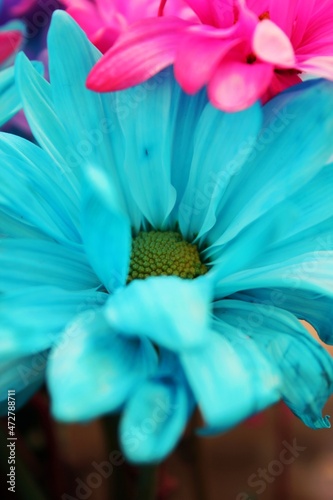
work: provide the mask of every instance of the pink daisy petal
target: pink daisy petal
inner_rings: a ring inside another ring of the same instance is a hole
[[[231,40],[223,40],[215,38],[211,38],[202,33],[196,35],[190,34],[184,37],[177,52],[174,68],[175,76],[178,82],[183,89],[190,94],[197,92],[203,86],[208,82],[218,66],[221,60],[229,50],[239,43],[239,39]]]
[[[186,2],[189,6],[197,15],[202,22],[202,23],[210,25],[214,25],[214,15],[211,7],[211,3],[209,0],[205,1],[199,0],[186,0]]]
[[[306,0],[298,3],[297,10],[295,14],[295,18],[291,36],[291,40],[295,49],[301,43],[304,35],[307,30],[310,20],[313,15],[315,7],[317,0]]]
[[[104,54],[115,42],[119,35],[119,29],[110,27],[106,27],[100,29],[96,32],[90,37],[91,42]]]
[[[191,23],[175,17],[161,17],[154,19],[146,19],[136,23],[119,37],[117,41],[95,66],[88,76],[87,85],[89,89],[104,92],[124,89],[144,81],[174,62],[175,56],[181,33]]]
[[[287,36],[278,26],[268,19],[265,19],[256,26],[253,38],[253,50],[257,57],[264,61],[274,64],[280,67],[291,68],[295,66],[295,58],[293,46]]]
[[[1,64],[16,51],[19,47],[22,41],[22,32],[14,30],[12,31],[6,31],[0,32],[0,64]]]
[[[103,26],[103,22],[96,8],[92,3],[88,2],[82,2],[82,6],[75,6],[76,2],[73,2],[73,5],[69,6],[67,9],[68,14],[78,23],[85,32],[90,39],[100,27]]]
[[[286,34],[289,38],[291,36],[294,22],[297,13],[297,9],[299,5],[300,0],[270,0],[270,3],[268,11],[270,16],[270,19],[282,29]],[[301,0],[303,7],[305,4],[305,0]]]
[[[273,66],[266,63],[245,64],[240,62],[235,62],[231,61],[222,63],[208,84],[208,95],[210,100],[214,106],[224,111],[233,112],[242,110],[253,104],[268,87],[272,78],[273,72]]]

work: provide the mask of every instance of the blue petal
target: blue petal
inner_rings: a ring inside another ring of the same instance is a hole
[[[38,285],[51,286],[62,288],[66,290],[75,290],[95,288],[101,284],[90,268],[84,255],[78,252],[68,249],[50,241],[42,240],[37,240],[5,239],[0,241],[0,266],[1,270],[0,279],[0,291],[17,290],[23,287],[29,287]]]
[[[68,134],[64,125],[58,117],[53,105],[51,85],[33,68],[31,63],[23,53],[20,53],[16,60],[15,70],[17,83],[26,118],[35,137],[40,145],[48,154],[57,166],[58,172],[57,178],[65,185],[69,183],[72,185],[73,197],[77,198],[78,186],[78,175],[80,158],[78,159],[70,148]]]
[[[68,323],[80,312],[101,306],[108,295],[90,290],[70,292],[55,288],[43,286],[42,287],[17,290],[4,294],[0,299],[0,322],[1,326],[0,349],[3,356],[9,356],[15,354],[19,356],[29,354],[50,348]]]
[[[0,71],[0,104],[1,102],[0,111],[0,127],[20,110],[22,106],[21,101],[20,95],[17,86],[15,85],[14,68],[13,66]],[[32,64],[41,74],[43,71],[43,65],[37,62],[33,62]]]
[[[332,308],[333,293],[325,294],[319,293],[315,290],[311,291],[297,288],[278,288],[260,289],[249,290],[245,293],[238,293],[231,297],[252,302],[257,302],[282,308],[294,314],[300,319],[309,322],[315,329],[323,342],[329,344],[333,344],[333,306]]]
[[[167,374],[164,369],[163,377],[158,377],[158,371],[155,378],[143,383],[129,400],[122,413],[120,425],[120,439],[122,448],[128,460],[139,463],[147,463],[163,460],[174,448],[184,430],[194,406],[192,397],[188,390],[184,377],[178,367],[172,366],[173,370]]]
[[[173,107],[178,104],[172,99],[173,95],[174,80],[170,77],[170,71],[165,71],[143,84],[129,89],[125,92],[118,92],[117,97],[117,106],[119,110],[124,109],[123,113],[117,112],[124,139],[125,158],[124,163],[124,169],[128,179],[131,193],[139,209],[154,228],[162,228],[175,203],[176,197],[175,189],[171,184],[171,158],[173,135]]]
[[[230,182],[242,167],[252,149],[253,144],[261,124],[261,111],[259,105],[255,105],[243,112],[229,114],[219,111],[208,104],[204,110],[195,130],[195,140],[192,164],[187,188],[179,207],[179,222],[182,233],[187,237],[191,238],[196,234],[199,238],[214,226],[219,210],[219,205],[222,197]]]
[[[21,220],[19,220],[8,212],[0,209],[0,237],[7,238],[23,238],[46,239],[50,239],[49,237],[33,226]]]
[[[295,189],[295,192],[286,193],[283,200],[264,209],[264,213],[244,228],[229,241],[220,246],[212,246],[204,252],[205,256],[214,259],[215,269],[220,280],[225,276],[248,267],[261,266],[270,264],[291,258],[306,252],[313,252],[314,262],[317,258],[317,251],[324,249],[333,249],[333,245],[330,241],[333,235],[333,206],[331,193],[333,189],[333,165],[327,165],[310,182]],[[262,200],[263,207],[267,204],[266,200]]]
[[[82,223],[82,233],[86,251],[92,266],[106,288],[111,292],[120,286],[124,286],[128,275],[131,247],[131,228],[129,218],[119,208],[119,204],[117,198],[117,193],[107,181],[103,183],[103,173],[90,167],[86,173],[86,184],[84,192]]]
[[[216,296],[220,298],[228,296],[237,292],[265,288],[281,288],[288,289],[296,295],[307,293],[312,294],[313,298],[320,299],[324,296],[326,300],[333,300],[332,284],[333,280],[333,251],[321,250],[300,254],[296,257],[286,260],[282,260],[273,264],[254,267],[228,276],[216,284],[215,291]]]
[[[315,340],[311,336],[299,321],[291,314],[283,310],[262,304],[253,304],[241,301],[225,300],[215,303],[215,312],[221,320],[221,332],[226,324],[232,325],[238,330],[240,335],[251,338],[269,361],[281,373],[281,392],[284,400],[294,413],[298,416],[309,426],[314,428],[329,427],[328,417],[322,419],[322,410],[324,405],[333,391],[333,360],[324,348]]]
[[[311,181],[323,168],[331,154],[331,139],[333,132],[333,119],[330,108],[333,103],[333,84],[329,82],[320,82],[295,95],[291,93],[281,98],[281,106],[277,97],[274,107],[264,108],[265,116],[264,125],[259,135],[252,154],[233,180],[220,203],[218,221],[211,233],[207,235],[209,243],[222,246],[237,236],[240,232],[281,202],[289,198],[308,184],[309,188]],[[237,258],[243,259],[241,252]]]
[[[16,215],[17,219],[25,221],[35,226],[49,236],[69,245],[76,246],[80,243],[78,205],[73,202],[73,192],[59,177],[59,172],[47,154],[42,150],[30,142],[14,135],[0,133],[0,153],[2,181],[0,187],[0,206],[10,211],[11,215]]]
[[[6,415],[8,410],[8,390],[15,390],[15,400],[17,408],[21,407],[40,387],[44,381],[46,364],[48,353],[46,351],[30,356],[1,357],[0,362],[0,415]]]
[[[170,276],[168,277],[153,277],[142,280],[135,280],[126,287],[117,291],[108,301],[105,307],[105,312],[107,320],[114,329],[130,336],[147,336],[154,342],[171,350],[180,351],[189,347],[201,345],[206,341],[206,329],[210,316],[211,291],[206,280],[198,278],[192,281]]]
[[[88,166],[101,171],[118,194],[121,204],[120,208],[129,214],[134,226],[139,227],[142,217],[129,192],[129,181],[123,167],[125,155],[124,138],[118,122],[118,117],[122,112],[117,103],[116,95],[112,93],[101,94],[87,90],[85,83],[88,73],[101,55],[97,49],[89,42],[86,35],[78,26],[68,14],[62,11],[58,11],[53,15],[48,37],[50,78],[51,82],[53,106],[59,120],[63,123],[66,130],[68,142],[66,160],[69,166],[85,172]],[[79,114],[76,110],[83,110]]]
[[[78,318],[64,334],[63,344],[59,345],[52,354],[49,361],[47,374],[48,384],[52,397],[52,413],[58,419],[68,421],[87,420],[118,409],[126,400],[137,386],[141,384],[144,379],[155,371],[157,364],[157,355],[152,345],[145,339],[125,339],[112,330],[98,312],[90,311]]]
[[[252,341],[239,337],[237,329],[227,324],[220,325],[216,324],[221,334],[212,331],[208,332],[206,345],[200,348],[188,350],[180,354],[180,359],[190,385],[202,412],[205,421],[208,426],[225,430],[235,425],[251,415],[262,410],[279,400],[281,396],[279,389],[280,380],[278,371],[273,364],[269,362],[261,351]]]
[[[175,187],[177,194],[176,203],[169,218],[171,224],[178,221],[179,206],[183,198],[187,186],[192,164],[192,160],[196,139],[196,135],[193,130],[194,124],[197,124],[207,103],[207,94],[205,89],[196,94],[195,98],[187,94],[174,82],[172,101],[172,106],[174,111],[172,152],[171,163],[171,184]],[[174,77],[170,75],[172,81]]]

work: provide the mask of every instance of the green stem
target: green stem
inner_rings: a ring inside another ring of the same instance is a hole
[[[41,491],[39,486],[31,475],[23,461],[19,458],[17,447],[16,450],[15,465],[16,487],[16,493],[21,500],[46,500],[46,496]],[[0,447],[1,451],[0,456],[0,461],[1,467],[5,473],[6,481],[7,484],[7,474],[9,473],[8,454],[9,449],[7,446],[8,442],[7,437],[2,427],[0,427]]]
[[[158,465],[150,465],[146,466],[140,467],[139,472],[138,489],[138,493],[137,500],[156,500],[157,481],[157,477]]]
[[[124,463],[118,467],[114,467],[113,472],[110,479],[109,490],[109,498],[117,500],[130,500],[128,489],[128,483],[126,475],[126,463]],[[115,450],[120,450],[118,435],[119,417],[118,415],[112,415],[104,418],[104,427],[106,436],[107,446],[108,453],[109,453]]]

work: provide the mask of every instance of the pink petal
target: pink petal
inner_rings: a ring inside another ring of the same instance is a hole
[[[94,67],[88,76],[87,87],[92,90],[103,92],[119,90],[132,86],[144,81],[174,62],[177,46],[184,31],[191,23],[174,17],[160,17],[156,18],[145,19],[131,25],[129,29],[122,34],[113,46]]]
[[[110,27],[104,27],[100,29],[90,37],[91,42],[104,54],[114,44],[120,33],[119,29]]]
[[[281,67],[290,68],[294,67],[295,61],[295,57],[293,48],[289,39],[283,31],[278,26],[268,19],[266,19],[257,24],[253,38],[253,50],[257,57],[258,57],[262,60]]]
[[[297,65],[297,69],[320,77],[326,78],[333,81],[333,55],[331,56],[320,56],[311,58]]]
[[[253,104],[266,90],[272,78],[273,72],[273,66],[263,63],[246,64],[238,62],[222,62],[215,74],[208,85],[208,95],[210,100],[214,106],[224,111],[233,112],[242,110]]]
[[[22,40],[22,33],[19,31],[4,31],[0,33],[0,64],[2,63],[12,54],[18,49]]]
[[[282,29],[286,33],[288,37],[291,37],[293,25],[296,17],[298,4],[302,1],[304,5],[307,0],[274,0],[270,0],[270,4],[268,10],[270,15],[270,19]]]
[[[229,50],[239,43],[239,39],[230,40],[226,40],[208,37],[205,33],[191,34],[185,35],[177,52],[174,68],[175,76],[181,87],[187,92],[191,94],[196,92],[209,81],[211,77],[217,68],[221,60]]]
[[[82,4],[80,7],[72,5],[67,8],[67,12],[79,25],[84,31],[90,39],[104,24],[102,19],[99,14],[94,4],[87,2],[82,2]],[[72,4],[77,3],[76,1]]]
[[[202,23],[210,25],[214,25],[214,14],[211,7],[211,3],[210,0],[203,1],[201,0],[186,0],[186,2],[189,6],[198,16]]]
[[[10,12],[13,17],[19,17],[23,15],[28,11],[37,3],[36,0],[20,0],[20,2],[16,5],[12,5],[14,6],[10,7]]]
[[[298,3],[295,15],[295,21],[292,30],[291,40],[295,48],[297,48],[301,42],[305,33],[308,29],[309,22],[313,16],[316,2],[318,0],[303,0]]]

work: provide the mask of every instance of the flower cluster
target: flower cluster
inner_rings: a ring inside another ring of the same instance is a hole
[[[14,65],[0,71],[0,88],[1,120],[6,121],[21,105],[34,137],[33,141],[0,131],[0,373],[0,409],[5,412],[8,387],[15,389],[20,406],[46,381],[54,417],[63,421],[83,421],[114,412],[120,413],[120,441],[127,458],[134,462],[161,461],[176,445],[197,406],[204,419],[203,435],[225,430],[282,399],[308,427],[321,428],[331,425],[322,410],[333,389],[333,361],[327,351],[309,334],[300,319],[312,324],[324,342],[333,344],[333,149],[332,16],[328,0],[307,2],[266,0],[148,2],[136,0],[127,3],[81,0],[65,0],[66,11],[55,11],[48,32],[48,76],[22,52],[17,55]],[[18,50],[24,33],[19,24],[6,24],[0,32],[0,60],[4,65]],[[7,3],[5,14],[21,16],[37,5],[27,0],[19,5]],[[305,70],[327,78],[294,85]]]
[[[192,94],[207,84],[209,99],[217,108],[227,111],[242,110],[261,98],[265,101],[288,87],[300,82],[299,73],[307,72],[333,80],[333,12],[331,0],[312,0],[308,2],[293,0],[221,0],[187,0],[188,5],[193,8],[199,20],[186,20],[166,14],[152,19],[144,19],[131,25],[98,63],[89,76],[88,83],[89,88],[99,91],[119,90],[143,81],[170,64],[174,64],[175,77],[185,91]]]
[[[16,389],[22,404],[46,377],[55,418],[77,422],[115,411],[121,412],[120,439],[127,458],[140,463],[163,459],[175,446],[197,404],[201,410],[209,433],[228,428],[281,399],[308,425],[316,428],[330,425],[321,410],[333,388],[333,360],[299,322],[298,317],[313,323],[323,340],[332,342],[333,216],[333,168],[329,163],[333,125],[333,84],[323,81],[305,83],[279,96],[262,108],[258,103],[239,113],[222,113],[209,103],[204,91],[191,98],[181,90],[168,69],[139,86],[111,94],[94,93],[85,88],[85,78],[101,55],[67,13],[55,12],[48,38],[50,85],[21,53],[16,60],[17,83],[27,119],[38,145],[4,132],[0,137],[1,198],[0,287],[2,398],[8,385]],[[149,418],[155,429],[145,433],[140,425]]]

